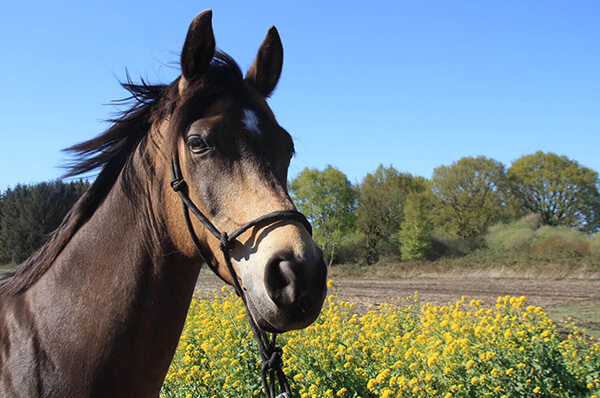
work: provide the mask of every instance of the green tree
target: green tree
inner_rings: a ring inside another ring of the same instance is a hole
[[[330,266],[335,258],[336,251],[342,241],[344,235],[355,228],[355,211],[357,203],[357,194],[352,185],[344,173],[329,165],[322,171],[306,168],[289,184],[292,198],[299,209],[313,223],[315,240],[321,247]]]
[[[11,261],[11,257],[4,245],[0,244],[0,264],[5,264],[10,262]],[[0,237],[2,236],[3,224],[4,214],[3,216],[4,194],[0,192]]]
[[[432,247],[431,226],[429,215],[429,209],[431,208],[430,197],[422,193],[411,192],[407,195],[404,207],[404,217],[399,234],[401,243],[401,250],[402,260],[424,260],[430,252]]]
[[[548,225],[564,225],[579,228],[588,232],[598,231],[600,227],[600,199],[599,190],[600,184],[597,171],[581,166],[577,161],[551,153],[546,153],[539,151],[534,154],[524,156],[515,161],[508,170],[508,180],[511,192],[526,209],[540,215],[542,223]]]
[[[421,192],[429,190],[428,181],[421,177],[415,177],[408,173],[401,173],[392,167],[385,168],[381,164],[373,174],[367,174],[359,188],[359,205],[357,211],[357,228],[364,235],[366,247],[365,253],[367,265],[376,262],[384,246],[393,246],[392,238],[396,236],[404,217],[403,209],[407,195],[411,192]]]
[[[441,224],[445,225],[448,230],[464,238],[470,237],[482,234],[488,226],[502,219],[505,206],[504,189],[505,167],[501,162],[482,156],[477,157],[464,157],[448,166],[441,166],[435,169],[432,180],[433,192],[438,201],[438,214]]]
[[[50,232],[57,228],[68,211],[74,203],[88,187],[88,183],[83,181],[67,183],[60,181],[53,181],[29,185],[18,185],[13,189],[9,189],[2,194],[2,216],[0,220],[0,252],[4,258],[19,263],[28,257],[45,242]]]

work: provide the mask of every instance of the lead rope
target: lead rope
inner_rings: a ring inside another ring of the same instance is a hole
[[[286,210],[273,212],[258,218],[246,224],[229,235],[225,232],[220,232],[195,205],[188,196],[188,187],[182,176],[177,155],[171,161],[172,178],[171,187],[181,198],[187,227],[194,244],[202,257],[217,276],[224,280],[213,265],[208,261],[193,227],[189,214],[190,210],[208,230],[214,236],[219,239],[222,253],[228,269],[231,275],[236,293],[242,300],[251,329],[256,340],[262,363],[261,368],[261,376],[263,385],[267,398],[291,398],[292,394],[289,383],[282,369],[282,349],[276,345],[277,333],[272,333],[270,340],[267,332],[261,330],[254,320],[249,310],[244,292],[241,287],[231,261],[230,252],[237,237],[249,229],[260,224],[278,221],[285,219],[291,219],[301,222],[312,235],[312,227],[305,217],[300,213],[294,210]],[[276,379],[279,383],[282,393],[275,397]]]

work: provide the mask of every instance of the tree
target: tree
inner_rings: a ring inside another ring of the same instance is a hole
[[[366,176],[359,188],[359,205],[357,211],[357,229],[364,234],[366,242],[366,263],[371,264],[377,261],[382,245],[393,245],[392,239],[398,231],[404,217],[403,209],[406,197],[410,192],[422,192],[429,189],[428,181],[421,177],[415,177],[408,173],[401,173],[392,167],[384,168],[381,164],[375,172]]]
[[[508,180],[510,189],[512,193],[526,209],[540,215],[542,223],[548,225],[564,225],[579,228],[587,232],[592,232],[600,230],[600,201],[599,188],[600,184],[597,172],[582,166],[578,162],[563,156],[539,151],[534,154],[524,156],[515,161],[508,170]]]
[[[465,238],[479,235],[486,231],[488,226],[500,220],[503,214],[505,201],[503,192],[505,172],[505,167],[501,162],[482,156],[477,157],[464,157],[448,166],[441,166],[435,169],[432,180],[433,193],[438,200],[438,213],[442,224],[446,225],[447,229],[461,237]]]
[[[0,244],[0,264],[5,264],[10,262],[11,261],[11,257],[4,245]],[[0,237],[2,236],[3,224],[4,215],[3,215],[4,193],[3,195],[0,191]]]
[[[345,234],[354,229],[355,225],[355,211],[357,203],[357,195],[350,182],[344,173],[329,165],[323,171],[305,168],[290,184],[291,195],[298,208],[313,224],[315,241],[321,246],[330,266],[333,261],[337,250]]]
[[[401,243],[401,250],[402,260],[423,260],[430,252],[432,247],[431,224],[428,214],[428,210],[431,206],[429,202],[429,197],[421,193],[412,192],[407,195],[406,202],[404,206],[404,219],[401,225],[401,229],[399,234]]]
[[[60,181],[38,183],[34,185],[18,185],[13,189],[9,189],[2,194],[2,213],[0,221],[0,252],[5,259],[19,263],[28,257],[45,242],[50,232],[57,228],[68,211],[74,203],[88,187],[88,183],[83,181],[67,183]]]

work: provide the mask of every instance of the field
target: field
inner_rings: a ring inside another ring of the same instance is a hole
[[[596,397],[600,391],[600,346],[596,337],[600,286],[597,280],[526,280],[473,277],[390,279],[338,277],[329,282],[330,293],[320,318],[306,330],[286,333],[279,340],[284,349],[284,369],[290,378],[293,390],[301,398],[312,398],[328,396],[363,398],[410,396],[425,397],[505,397],[524,396],[547,397]],[[165,398],[186,397],[223,397],[260,395],[257,356],[240,301],[228,288],[215,290],[222,284],[211,275],[202,275],[199,282],[199,292],[192,304],[184,332],[161,394]]]
[[[336,276],[334,270],[332,278],[335,282],[337,296],[341,299],[355,304],[359,312],[364,313],[372,305],[376,306],[388,302],[393,298],[406,297],[418,292],[421,301],[441,305],[457,301],[464,295],[469,299],[480,299],[485,304],[493,304],[500,296],[526,296],[530,304],[542,307],[555,322],[559,323],[570,317],[581,327],[587,328],[589,334],[600,338],[600,279],[566,279],[554,280],[513,278],[507,279],[486,276],[482,277],[472,276],[443,278],[439,276],[421,277],[406,279],[391,279],[360,277]],[[204,270],[197,283],[198,290],[206,292],[220,289],[223,284],[221,280]]]

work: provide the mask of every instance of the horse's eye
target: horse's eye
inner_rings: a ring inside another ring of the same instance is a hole
[[[205,152],[209,150],[210,148],[206,143],[200,136],[196,135],[191,135],[193,136],[188,137],[186,142],[191,152],[195,154],[200,154]]]

